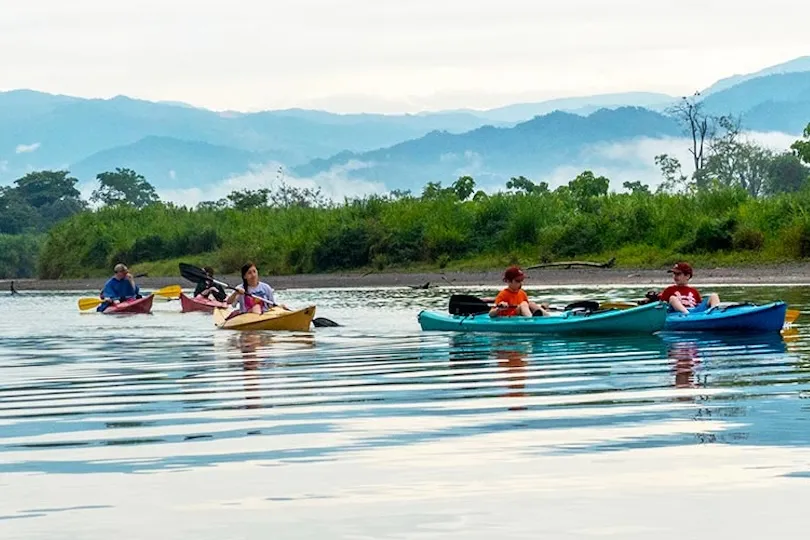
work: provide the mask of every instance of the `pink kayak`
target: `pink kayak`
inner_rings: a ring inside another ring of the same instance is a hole
[[[214,300],[211,300],[201,296],[197,296],[193,298],[189,297],[184,294],[180,294],[181,310],[183,313],[192,312],[202,312],[213,313],[215,308],[227,308],[228,304]]]
[[[101,313],[108,314],[119,314],[123,313],[136,314],[147,314],[151,312],[154,295],[149,295],[142,298],[127,300],[118,304],[109,306]]]

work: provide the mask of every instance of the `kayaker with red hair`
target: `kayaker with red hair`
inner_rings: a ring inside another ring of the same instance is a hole
[[[513,266],[506,269],[503,276],[503,281],[508,285],[495,298],[495,307],[491,309],[489,313],[490,317],[517,316],[517,315],[526,317],[539,316],[545,316],[549,314],[544,307],[529,300],[527,294],[522,288],[523,281],[526,277],[525,273],[517,266]]]

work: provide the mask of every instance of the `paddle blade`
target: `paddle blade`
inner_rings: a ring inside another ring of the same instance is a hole
[[[473,315],[487,312],[490,310],[490,306],[485,302],[479,298],[471,295],[464,295],[458,294],[456,295],[452,295],[449,302],[449,313],[455,315]]]
[[[80,298],[78,301],[78,306],[80,310],[86,310],[95,308],[102,304],[103,301],[99,298]]]
[[[179,263],[179,268],[182,276],[189,281],[196,283],[206,282],[215,284],[227,289],[235,289],[226,283],[210,277],[203,269],[194,266],[187,263]]]
[[[152,293],[157,296],[162,296],[168,298],[179,298],[182,291],[181,287],[178,285],[171,285],[162,288]]]
[[[180,262],[179,265],[180,272],[183,277],[188,280],[192,282],[197,283],[204,282],[210,279],[203,269],[198,267],[185,263]]]
[[[596,311],[600,308],[600,304],[598,302],[591,300],[581,300],[569,304],[565,306],[564,311],[581,310],[591,312]]]
[[[317,317],[312,320],[313,325],[316,327],[337,327],[341,326],[341,325],[330,319],[325,318],[321,317]]]
[[[639,306],[636,302],[618,301],[607,302],[601,303],[599,307],[602,309],[625,309]]]
[[[786,312],[785,322],[789,324],[792,324],[800,315],[800,311],[798,310],[792,309],[788,309]]]

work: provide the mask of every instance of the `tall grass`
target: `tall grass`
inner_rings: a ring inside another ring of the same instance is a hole
[[[268,273],[303,273],[363,268],[450,267],[469,268],[517,261],[527,265],[536,261],[617,255],[619,264],[648,266],[666,264],[679,257],[742,262],[795,260],[810,256],[810,192],[784,194],[765,199],[753,199],[743,190],[727,188],[692,194],[614,194],[579,198],[567,190],[539,193],[500,193],[461,202],[451,191],[434,196],[394,198],[373,196],[325,208],[260,208],[249,210],[195,210],[158,204],[144,209],[110,208],[79,214],[57,225],[48,233],[39,262],[39,275],[46,278],[81,277],[107,273],[117,261],[135,265],[184,257],[216,266],[219,272],[234,272],[247,260],[254,260]]]

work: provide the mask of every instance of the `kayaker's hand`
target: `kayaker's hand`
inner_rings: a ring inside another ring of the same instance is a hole
[[[500,310],[504,310],[508,308],[509,307],[508,303],[504,302],[501,302],[497,304],[497,306]]]

